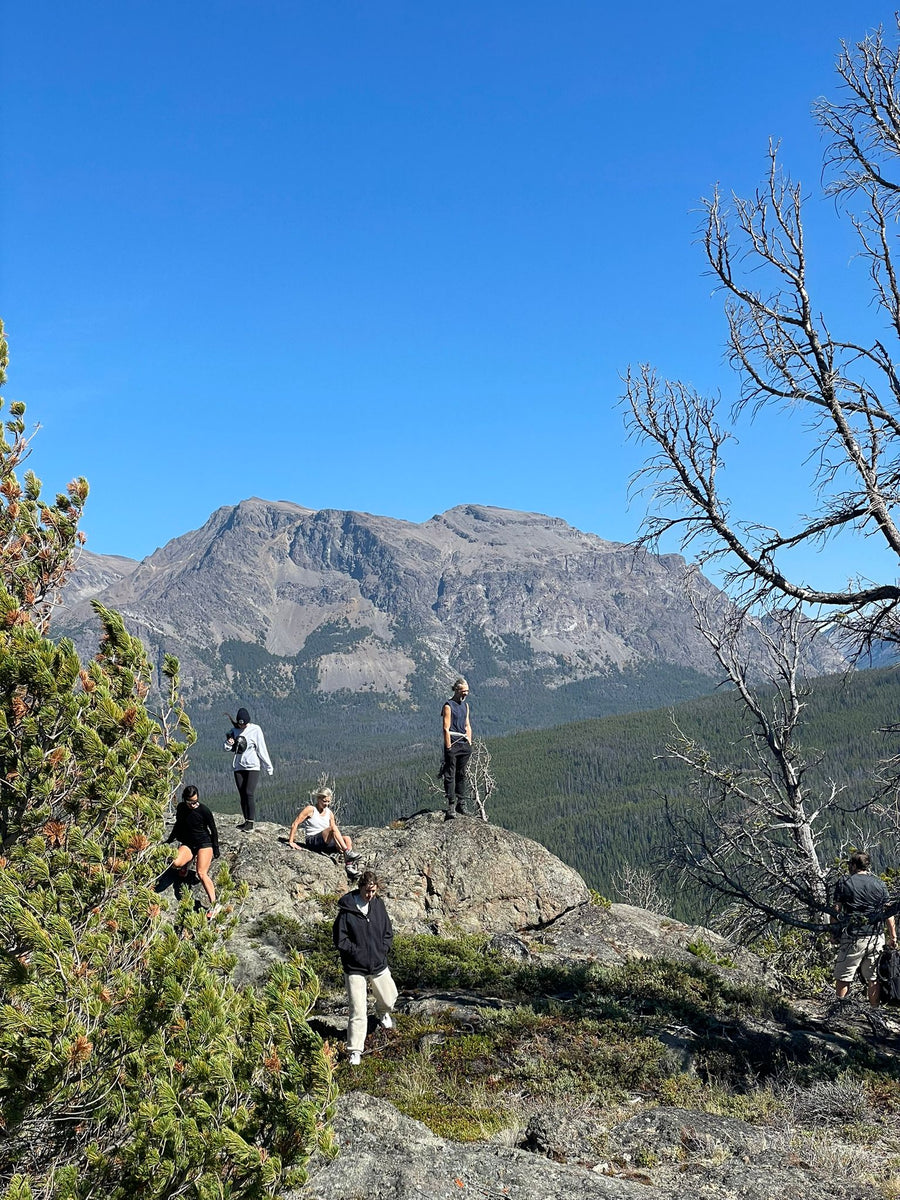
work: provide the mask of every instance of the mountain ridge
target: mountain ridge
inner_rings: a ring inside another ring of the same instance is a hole
[[[361,706],[372,718],[401,709],[408,717],[433,702],[459,670],[478,679],[479,708],[495,732],[606,712],[612,693],[620,709],[633,676],[674,675],[657,704],[712,688],[719,679],[711,651],[696,629],[687,593],[687,565],[680,555],[659,556],[579,530],[557,517],[474,504],[461,504],[420,523],[351,510],[311,509],[287,500],[271,502],[256,497],[215,509],[203,526],[172,539],[140,563],[84,552],[54,629],[73,637],[84,652],[94,649],[92,596],[118,611],[147,644],[156,663],[168,652],[181,658],[184,689],[193,706],[216,708],[236,694],[257,705],[309,709],[313,700]],[[695,571],[692,585],[708,603],[725,609],[729,600]],[[822,642],[814,670],[840,670],[844,657]]]

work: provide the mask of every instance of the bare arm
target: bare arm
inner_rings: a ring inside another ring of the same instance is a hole
[[[308,804],[298,815],[292,824],[289,837],[289,845],[294,848],[298,848],[294,840],[298,827],[310,816],[313,806]]]
[[[466,710],[466,737],[469,743],[472,744],[472,732],[470,716],[470,708],[467,703]]]
[[[449,704],[444,704],[442,711],[443,728],[444,748],[449,749],[451,742],[450,736],[451,710]]]

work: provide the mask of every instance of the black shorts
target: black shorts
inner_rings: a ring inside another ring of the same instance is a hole
[[[205,841],[197,846],[190,843],[181,843],[182,846],[185,846],[191,850],[193,855],[196,855],[199,850],[206,848],[213,849],[213,845],[211,841]]]
[[[324,853],[328,853],[332,848],[336,849],[337,847],[326,841],[323,833],[315,833],[312,837],[306,839],[305,844],[306,849],[315,852]]]

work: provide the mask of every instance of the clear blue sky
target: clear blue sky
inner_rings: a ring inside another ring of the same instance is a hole
[[[817,193],[822,142],[808,112],[815,97],[836,92],[833,64],[840,38],[855,40],[892,12],[865,2],[603,4],[599,0],[309,3],[304,0],[206,0],[67,4],[34,0],[5,8],[0,69],[3,110],[1,312],[7,321],[12,360],[6,398],[23,400],[41,425],[33,465],[51,493],[75,473],[87,475],[92,489],[85,524],[92,550],[138,557],[202,522],[217,507],[253,495],[420,520],[460,502],[545,511],[613,540],[634,537],[642,510],[626,503],[627,482],[639,454],[623,442],[619,376],[629,363],[646,360],[701,387],[732,387],[722,367],[723,320],[696,246],[697,200],[716,181],[745,192],[762,176],[768,137],[782,137],[785,162]],[[760,491],[759,445],[771,474],[762,489],[770,501],[804,508],[792,431],[781,440],[750,431],[733,468],[735,490],[745,502]],[[826,299],[849,306],[847,279],[861,276],[827,201],[812,201],[808,220]]]

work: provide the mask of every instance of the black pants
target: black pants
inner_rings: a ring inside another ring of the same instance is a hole
[[[246,821],[255,821],[255,813],[256,809],[254,797],[260,774],[259,769],[251,770],[236,769],[233,773],[239,793],[242,813]]]
[[[459,739],[452,743],[449,749],[445,747],[444,752],[444,786],[448,807],[455,805],[459,809],[464,805],[466,794],[466,773],[469,760],[472,752],[472,748],[469,742]]]

